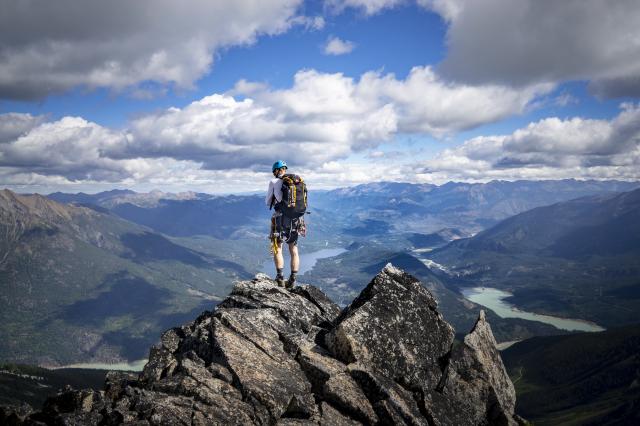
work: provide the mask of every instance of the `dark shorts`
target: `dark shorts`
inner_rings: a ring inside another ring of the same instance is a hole
[[[274,223],[274,229],[278,236],[278,243],[297,244],[299,234],[298,231],[299,223],[300,219],[294,219],[281,215],[273,217]]]

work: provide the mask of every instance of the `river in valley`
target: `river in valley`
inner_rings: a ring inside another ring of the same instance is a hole
[[[319,259],[333,257],[345,252],[347,250],[343,248],[328,248],[306,253],[299,249],[300,265],[298,275],[301,275],[311,270]],[[273,260],[270,259],[263,264],[262,271],[263,272],[270,276],[275,276],[275,268]],[[284,247],[285,277],[288,276],[290,269],[290,258],[288,255],[288,248]]]
[[[462,288],[462,293],[466,299],[490,309],[502,318],[521,318],[527,320],[543,322],[554,326],[559,329],[571,331],[581,331],[590,332],[603,331],[605,329],[592,322],[578,319],[571,319],[539,314],[523,311],[503,300],[513,294],[496,288],[484,287]]]

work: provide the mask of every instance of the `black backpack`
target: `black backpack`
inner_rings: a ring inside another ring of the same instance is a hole
[[[300,176],[293,174],[285,174],[282,178],[282,193],[283,197],[282,200],[277,207],[277,210],[283,213],[283,215],[292,218],[297,218],[302,216],[305,214],[307,207],[307,190],[306,185]]]

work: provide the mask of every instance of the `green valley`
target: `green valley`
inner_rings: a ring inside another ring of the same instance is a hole
[[[636,325],[594,333],[584,333],[562,336],[535,337],[516,344],[505,350],[501,354],[517,392],[517,412],[537,425],[572,425],[635,424],[639,421],[640,385],[640,326]]]
[[[140,359],[146,356],[148,349],[162,330],[192,318],[205,309],[211,309],[230,289],[234,279],[247,278],[257,270],[265,249],[249,239],[234,241],[234,251],[227,251],[214,237],[201,237],[191,245],[215,247],[215,250],[201,251],[113,215],[85,207],[60,204],[40,196],[21,196],[5,190],[0,193],[0,231],[3,235],[0,271],[2,286],[0,328],[3,338],[0,344],[0,356],[3,360],[44,365],[56,365],[88,360],[111,361]]]

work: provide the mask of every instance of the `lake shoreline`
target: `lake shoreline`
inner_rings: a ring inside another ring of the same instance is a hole
[[[77,363],[59,366],[49,366],[41,365],[40,367],[51,370],[70,369],[89,369],[96,370],[119,371],[130,371],[141,372],[148,361],[147,358],[130,362],[108,363]]]
[[[463,296],[470,301],[491,310],[502,318],[518,318],[550,324],[559,329],[569,331],[597,332],[606,330],[606,329],[591,321],[581,319],[567,318],[521,310],[515,305],[505,300],[514,294],[507,291],[489,287],[476,286],[478,287],[468,287],[459,289]]]
[[[316,264],[318,260],[337,256],[347,251],[345,248],[324,248],[311,252],[304,253],[306,252],[299,251],[300,263],[298,274],[300,276],[312,270]],[[275,273],[275,267],[272,259],[263,262],[262,271],[268,275]],[[288,253],[288,249],[284,248],[285,271],[283,272],[288,275],[290,268]]]

